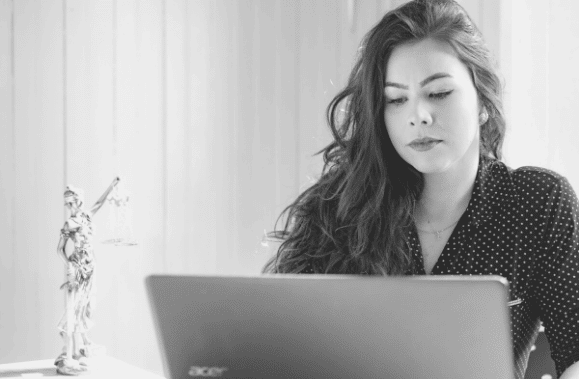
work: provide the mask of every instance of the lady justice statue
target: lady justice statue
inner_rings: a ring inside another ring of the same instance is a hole
[[[64,204],[70,210],[70,215],[62,229],[56,253],[61,257],[66,268],[67,280],[60,288],[66,290],[66,310],[58,326],[65,343],[62,353],[57,357],[54,364],[57,368],[57,373],[65,375],[78,375],[88,370],[88,357],[97,355],[103,348],[94,344],[87,338],[87,333],[93,324],[92,318],[95,305],[95,260],[91,242],[93,235],[93,228],[92,217],[101,208],[108,196],[120,180],[118,176],[88,212],[84,210],[83,191],[68,185],[64,194]],[[73,243],[72,252],[67,255],[66,247],[69,240]]]

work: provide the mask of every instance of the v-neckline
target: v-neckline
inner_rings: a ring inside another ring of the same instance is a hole
[[[464,227],[465,219],[469,217],[467,215],[469,207],[468,207],[455,226],[444,245],[442,250],[429,273],[425,269],[425,262],[423,257],[422,248],[423,250],[416,225],[413,223],[412,231],[416,244],[413,251],[417,256],[416,264],[419,266],[419,275],[437,275],[441,270],[440,266],[445,259],[448,258],[449,252],[449,244],[454,241],[457,237],[458,232]]]

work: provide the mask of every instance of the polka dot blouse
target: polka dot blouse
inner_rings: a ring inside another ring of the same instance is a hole
[[[535,167],[523,167],[513,171],[498,160],[481,157],[476,181],[470,202],[432,270],[430,275],[501,275],[509,281],[511,327],[516,378],[523,378],[533,344],[538,334],[541,322],[545,329],[558,377],[572,364],[578,361],[578,249],[578,198],[565,178],[549,170]],[[408,234],[414,264],[406,274],[413,275],[425,275],[420,243],[415,225],[411,225]],[[312,265],[307,265],[303,273],[314,273]]]

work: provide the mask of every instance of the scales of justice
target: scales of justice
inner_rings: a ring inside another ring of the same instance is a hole
[[[55,359],[56,373],[64,375],[80,375],[89,371],[90,365],[90,358],[105,355],[105,347],[93,343],[87,336],[88,331],[94,324],[92,320],[95,307],[95,298],[96,290],[95,283],[96,265],[92,243],[94,227],[92,218],[107,200],[115,210],[111,229],[114,233],[113,238],[102,242],[112,243],[116,246],[125,246],[136,245],[132,235],[128,210],[129,194],[119,186],[120,178],[116,177],[104,193],[88,211],[84,209],[84,198],[82,190],[69,185],[64,192],[64,204],[70,211],[69,217],[60,232],[60,238],[57,249],[57,253],[65,265],[67,280],[60,288],[66,290],[66,309],[57,327],[64,340],[64,346],[61,354]],[[67,254],[67,242],[71,251]]]

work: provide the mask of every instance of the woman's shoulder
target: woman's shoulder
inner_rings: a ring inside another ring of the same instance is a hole
[[[508,174],[502,186],[505,186],[505,194],[512,194],[515,201],[511,203],[523,214],[543,214],[551,218],[567,218],[571,220],[577,219],[578,209],[578,196],[566,177],[553,170],[534,166],[524,166],[516,169],[512,169],[504,165],[507,169]]]
[[[577,197],[567,178],[553,170],[535,166],[523,166],[516,169],[510,169],[513,183],[519,195],[525,197],[534,197],[561,191],[563,195],[569,195]]]
[[[512,170],[512,174],[514,178],[520,181],[547,185],[548,186],[552,186],[557,184],[567,179],[565,177],[553,170],[541,167],[535,166],[523,166]]]

